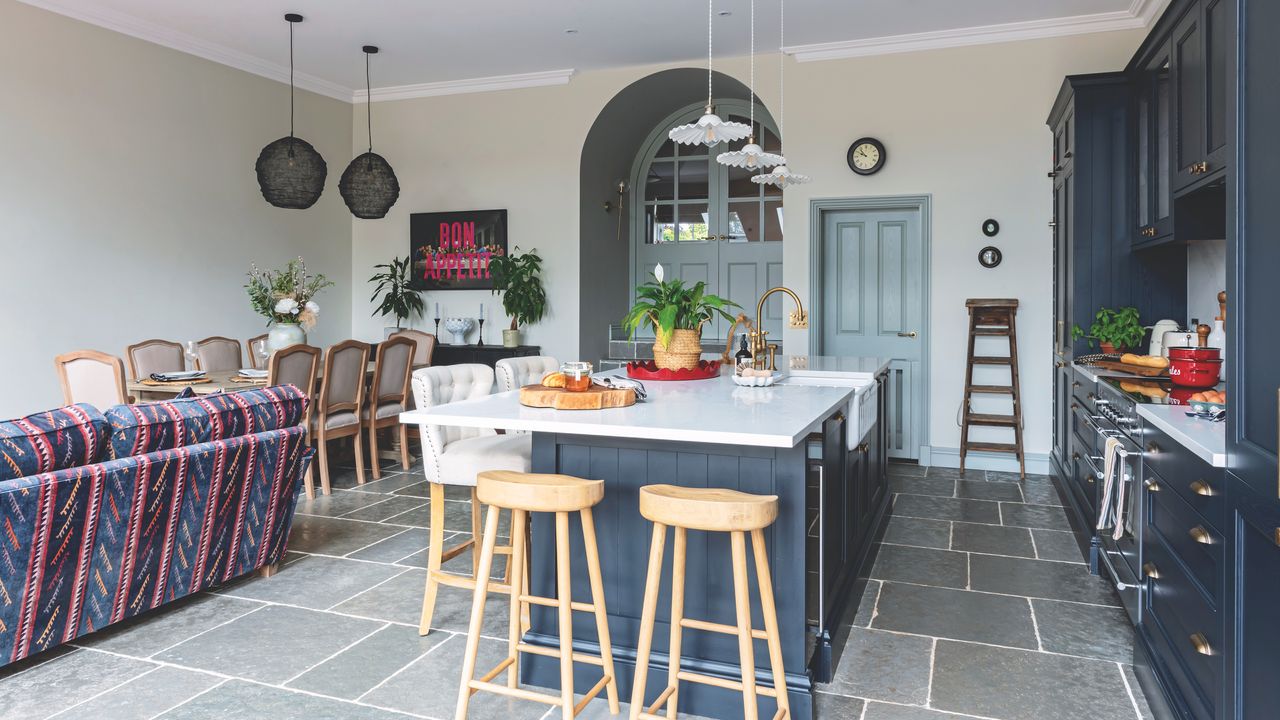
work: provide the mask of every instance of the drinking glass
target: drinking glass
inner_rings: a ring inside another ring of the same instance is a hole
[[[256,366],[261,369],[265,369],[270,355],[265,338],[261,338],[253,341],[251,346],[251,350],[258,361]]]
[[[196,341],[190,340],[185,343],[185,348],[184,352],[188,370],[194,370],[197,368],[198,358],[198,354]]]

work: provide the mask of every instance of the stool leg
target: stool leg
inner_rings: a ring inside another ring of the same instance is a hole
[[[444,486],[439,483],[430,483],[430,522],[427,577],[419,629],[419,635],[427,635],[430,630],[438,588],[436,576],[440,571],[442,563],[445,511]]]
[[[471,691],[470,684],[474,675],[489,580],[499,522],[499,509],[495,506],[489,506],[480,559],[480,568],[477,578],[464,655],[461,680],[455,720],[465,720]]]
[[[592,508],[585,508],[580,513],[584,539],[585,554],[592,594],[592,599],[599,643],[601,648],[602,670],[609,678],[606,687],[611,715],[617,715],[620,710],[616,677],[612,654],[611,639],[607,618],[607,613]]]
[[[508,562],[510,573],[509,581],[512,588],[509,619],[509,656],[513,658],[513,662],[508,671],[507,687],[514,688],[518,686],[520,656],[518,648],[523,629],[521,618],[524,604],[520,599],[527,570],[525,566],[525,526],[527,515],[525,511],[512,509],[511,513],[512,553]]]
[[[774,687],[777,692],[777,705],[779,709],[785,711],[784,718],[790,720],[789,707],[789,700],[786,690],[786,678],[782,655],[771,576],[763,530],[752,530],[753,555],[755,560],[757,581],[758,583]]]
[[[471,487],[471,513],[472,535],[474,543],[472,546],[472,553],[473,577],[478,577],[477,574],[479,566],[479,538],[481,534],[481,504],[478,499],[476,487]]]
[[[672,577],[668,686],[676,689],[670,695],[667,705],[667,717],[674,720],[678,717],[678,695],[679,681],[678,676],[681,666],[682,640],[682,629],[681,624],[685,596],[686,550],[687,530],[682,527],[675,527],[672,557],[673,568]]]
[[[659,523],[654,523],[647,572],[636,658],[636,666],[634,676],[629,716],[630,720],[637,720],[645,705],[645,693],[658,595],[660,590],[661,573],[666,535],[666,526]]]
[[[745,540],[745,533],[739,531],[731,532],[732,563],[743,692],[744,716],[746,720],[758,720],[751,610],[748,585]]]
[[[561,685],[560,692],[564,720],[573,720],[574,715],[572,613],[572,598],[569,526],[569,516],[567,512],[557,512],[555,516],[556,528],[556,559],[558,618],[560,641],[560,675]]]

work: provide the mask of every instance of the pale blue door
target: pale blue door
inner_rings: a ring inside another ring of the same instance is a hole
[[[822,306],[818,317],[821,355],[892,357],[886,389],[889,457],[919,459],[923,425],[927,420],[927,400],[924,396],[925,264],[921,209],[888,209],[829,210],[822,214],[821,259]]]

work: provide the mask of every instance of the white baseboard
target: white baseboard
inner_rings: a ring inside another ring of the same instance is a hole
[[[974,451],[967,454],[966,461],[966,468],[1010,472],[1018,472],[1017,458],[1009,454],[981,452]],[[959,448],[935,447],[922,448],[921,463],[942,467],[959,467],[960,461]],[[1031,474],[1048,475],[1052,471],[1048,453],[1025,453],[1026,473]]]

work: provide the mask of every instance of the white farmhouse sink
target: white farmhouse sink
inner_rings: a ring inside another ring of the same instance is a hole
[[[878,421],[878,387],[874,379],[863,377],[851,377],[845,374],[825,374],[813,371],[808,371],[802,375],[788,374],[777,381],[774,387],[797,386],[851,388],[856,391],[850,399],[847,413],[847,444],[849,450],[855,448]]]

